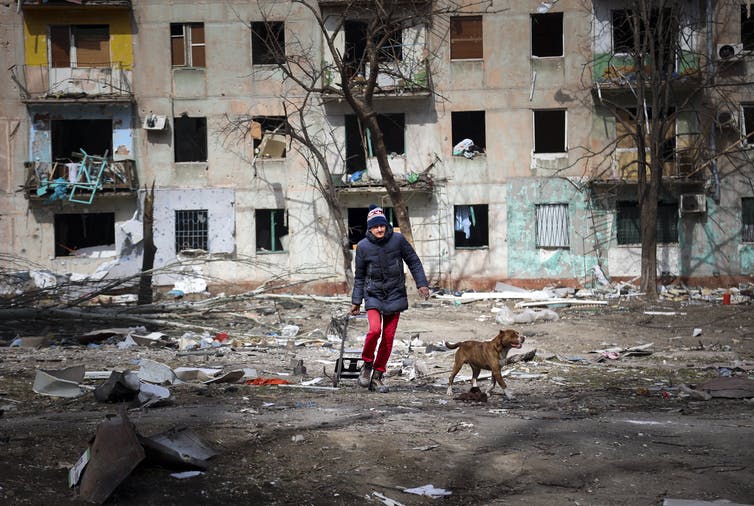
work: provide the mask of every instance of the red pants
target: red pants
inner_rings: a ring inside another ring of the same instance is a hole
[[[362,356],[363,362],[373,362],[373,368],[377,371],[385,372],[387,363],[391,353],[395,334],[397,329],[400,313],[396,313],[387,315],[382,315],[377,309],[370,309],[366,311],[369,324],[369,329],[366,335]],[[375,350],[379,341],[379,346],[375,359]]]

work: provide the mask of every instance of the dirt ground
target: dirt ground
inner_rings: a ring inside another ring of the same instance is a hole
[[[469,381],[456,381],[453,397],[446,392],[453,351],[442,351],[441,341],[488,340],[501,328],[494,311],[502,304],[512,308],[515,301],[479,301],[461,304],[433,298],[403,313],[390,365],[389,393],[379,394],[357,387],[355,379],[343,378],[332,388],[339,345],[328,337],[332,315],[345,312],[349,302],[244,300],[227,307],[175,317],[171,325],[146,323],[147,330],[165,332],[164,341],[173,340],[190,330],[228,333],[232,345],[187,355],[170,346],[119,348],[114,337],[89,347],[75,340],[88,330],[122,327],[124,323],[83,317],[74,326],[38,321],[4,321],[0,346],[0,503],[58,505],[82,500],[67,484],[68,471],[87,447],[101,422],[119,412],[118,404],[97,401],[91,393],[70,399],[40,395],[31,390],[37,369],[53,370],[83,364],[87,371],[138,370],[140,360],[147,358],[176,367],[251,368],[263,379],[285,379],[290,385],[206,384],[198,381],[169,385],[170,400],[148,408],[129,408],[128,418],[138,433],[147,437],[175,427],[188,427],[219,452],[202,475],[181,479],[170,476],[176,471],[145,460],[116,488],[105,504],[125,505],[219,504],[424,504],[653,505],[676,499],[754,504],[754,405],[751,399],[719,398],[703,400],[687,395],[680,385],[696,386],[724,374],[751,379],[754,365],[754,323],[750,305],[684,302],[645,303],[627,299],[611,301],[607,306],[563,306],[554,308],[559,320],[509,326],[526,335],[525,347],[514,354],[537,350],[533,360],[514,363],[504,369],[512,400],[496,391],[486,402],[469,402],[453,398],[469,390]],[[8,346],[15,335],[49,335],[51,343],[36,349]],[[360,348],[367,321],[359,317],[350,321],[346,351]],[[429,485],[441,497],[433,498],[406,491]],[[287,325],[299,326],[292,342],[277,332]],[[621,349],[609,359],[594,350]],[[292,374],[301,359],[307,374]],[[463,368],[459,379],[468,379],[471,369]],[[632,354],[624,351],[638,345],[643,352]],[[322,380],[308,387],[300,384],[317,378]],[[102,381],[85,380],[92,388]]]

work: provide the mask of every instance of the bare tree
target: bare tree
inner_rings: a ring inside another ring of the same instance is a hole
[[[641,242],[641,289],[650,298],[657,298],[658,203],[666,189],[664,177],[672,166],[677,170],[680,163],[687,166],[687,174],[715,169],[714,163],[719,154],[710,149],[709,129],[714,127],[709,100],[713,82],[711,70],[705,65],[711,58],[705,43],[712,35],[709,23],[705,24],[704,7],[697,11],[689,8],[689,3],[681,0],[627,0],[609,12],[603,7],[602,16],[609,15],[609,19],[595,20],[595,37],[599,38],[600,21],[612,31],[606,39],[612,41],[612,48],[608,53],[596,51],[590,66],[590,83],[596,108],[603,108],[616,119],[616,135],[613,141],[602,147],[598,153],[602,164],[592,177],[602,180],[617,158],[619,178],[635,180],[639,214],[639,234]],[[676,132],[677,121],[684,114],[692,114],[698,121],[695,131],[680,135]],[[617,153],[619,147],[635,147],[635,158],[621,158]],[[598,2],[588,2],[591,9]]]

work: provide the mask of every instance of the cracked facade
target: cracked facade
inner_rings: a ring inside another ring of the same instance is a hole
[[[299,100],[296,88],[282,79],[271,43],[314,63],[332,61],[322,34],[308,10],[288,2],[143,0],[22,2],[1,6],[7,86],[0,88],[0,252],[57,273],[100,274],[115,277],[135,273],[141,266],[141,210],[145,188],[155,185],[155,267],[166,267],[186,258],[214,283],[240,287],[257,285],[274,276],[319,280],[320,289],[340,291],[344,279],[339,238],[325,202],[315,189],[304,158],[289,137],[279,133],[286,120],[286,102]],[[404,187],[416,246],[434,285],[489,290],[498,280],[525,286],[591,282],[595,265],[611,278],[630,279],[640,274],[641,248],[636,239],[636,176],[629,168],[637,147],[620,142],[604,156],[592,156],[621,135],[621,121],[599,104],[603,97],[630,93],[630,65],[621,59],[621,44],[631,37],[619,25],[626,1],[508,2],[493,0],[486,14],[466,10],[402,28],[386,38],[384,66],[400,69],[400,79],[381,72],[377,105],[393,172]],[[754,272],[754,191],[747,135],[754,130],[754,96],[738,88],[727,96],[727,122],[721,123],[721,104],[707,95],[687,99],[668,137],[669,152],[659,214],[658,272],[704,284],[749,279]],[[353,245],[363,235],[366,209],[371,202],[391,207],[367,136],[347,104],[323,91],[321,105],[310,113],[311,121],[331,132],[332,181],[345,208]],[[690,31],[676,65],[680,77],[711,65],[727,65],[721,80],[745,79],[754,60],[754,22],[749,21],[746,2],[691,1],[685,14]],[[350,18],[333,41],[344,55],[363,51],[364,22]],[[709,160],[693,150],[696,139],[713,137],[719,152],[739,143],[735,156]],[[170,286],[182,272],[162,272],[154,282]],[[319,8],[337,14],[347,2],[321,1]],[[714,5],[714,29],[704,28],[708,5]],[[369,69],[354,61],[354,80],[369,74]],[[326,21],[325,33],[336,33],[338,17]],[[250,126],[248,135],[239,138],[233,124]]]

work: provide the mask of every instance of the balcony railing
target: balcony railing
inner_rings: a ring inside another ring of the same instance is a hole
[[[25,162],[26,180],[23,189],[28,200],[36,199],[48,201],[65,200],[78,203],[91,204],[95,198],[107,196],[128,194],[139,190],[134,160],[113,161],[109,158],[85,155],[80,162]]]
[[[399,62],[382,63],[379,66],[375,90],[375,97],[394,97],[419,98],[427,97],[431,94],[433,87],[429,64],[427,60],[413,61],[407,58]],[[334,98],[341,95],[341,84],[336,75],[325,79],[325,96]],[[364,71],[355,73],[350,83],[352,88],[357,95],[362,93],[366,80],[364,76],[368,76],[370,71],[368,67]]]
[[[131,84],[132,78],[132,72],[117,65],[101,67],[72,67],[56,68],[34,65],[15,65],[9,69],[12,79],[19,88],[21,99],[25,102],[104,101],[132,102],[134,98]]]

